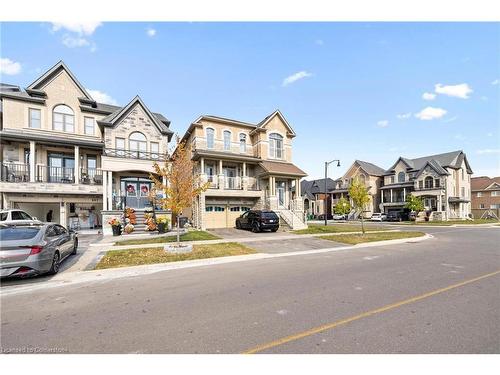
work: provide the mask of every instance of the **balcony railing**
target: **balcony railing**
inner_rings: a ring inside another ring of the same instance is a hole
[[[37,168],[37,182],[60,183],[74,183],[75,181],[74,168],[62,167],[58,167],[38,165]]]
[[[28,164],[10,163],[1,163],[1,181],[6,182],[30,182],[30,170]]]
[[[101,185],[102,183],[102,170],[98,168],[81,168],[80,171],[80,183],[82,184]]]
[[[218,187],[218,176],[216,175],[207,175],[207,182],[209,182],[210,183],[209,188],[213,189],[217,189]]]
[[[248,190],[252,190],[256,191],[259,190],[258,180],[256,178],[252,177],[248,177],[247,188]]]
[[[134,150],[128,150],[118,149],[104,148],[104,155],[107,156],[122,158],[138,159],[149,160],[154,160],[163,161],[167,160],[167,155],[160,153],[154,153],[142,151]]]
[[[229,177],[225,176],[224,179],[224,188],[230,190],[238,190],[242,189],[241,178],[239,177]]]

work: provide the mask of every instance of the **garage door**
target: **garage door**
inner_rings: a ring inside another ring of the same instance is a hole
[[[205,211],[205,218],[206,228],[231,228],[235,227],[235,223],[236,219],[244,212],[250,209],[249,207],[237,205],[207,205]]]

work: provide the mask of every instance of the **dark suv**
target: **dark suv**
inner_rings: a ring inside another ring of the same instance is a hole
[[[275,233],[279,228],[279,218],[277,214],[273,211],[267,210],[251,210],[246,212],[236,219],[236,229],[251,229],[255,233],[265,230],[270,230]]]

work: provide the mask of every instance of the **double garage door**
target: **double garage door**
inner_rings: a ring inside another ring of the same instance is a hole
[[[238,217],[246,211],[250,210],[249,206],[233,204],[207,204],[205,208],[205,213],[204,217],[205,223],[206,228],[231,228],[235,227],[235,222]]]

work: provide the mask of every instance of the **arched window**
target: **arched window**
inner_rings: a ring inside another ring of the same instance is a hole
[[[241,133],[239,136],[240,146],[240,153],[246,153],[246,134]]]
[[[207,147],[209,149],[213,149],[214,147],[214,142],[215,132],[213,128],[208,128],[206,129]]]
[[[129,139],[129,150],[133,152],[133,157],[141,158],[145,158],[146,157],[147,147],[147,142],[146,138],[143,133],[138,132],[134,132],[130,134]]]
[[[432,176],[426,176],[424,180],[424,184],[426,189],[430,189],[433,188],[433,180],[434,180]]]
[[[283,138],[280,134],[274,133],[273,133],[269,135],[269,154],[271,158],[282,159],[283,157]]]
[[[366,176],[363,174],[361,174],[358,176],[360,183],[365,184],[366,184]]]
[[[53,130],[60,131],[70,132],[74,132],[74,114],[73,110],[69,107],[61,104],[54,107],[53,112]]]
[[[231,132],[227,130],[226,129],[223,133],[224,146],[224,150],[229,151],[230,151],[231,147]]]
[[[400,183],[405,182],[405,172],[402,172],[402,171],[398,173],[398,182]]]

